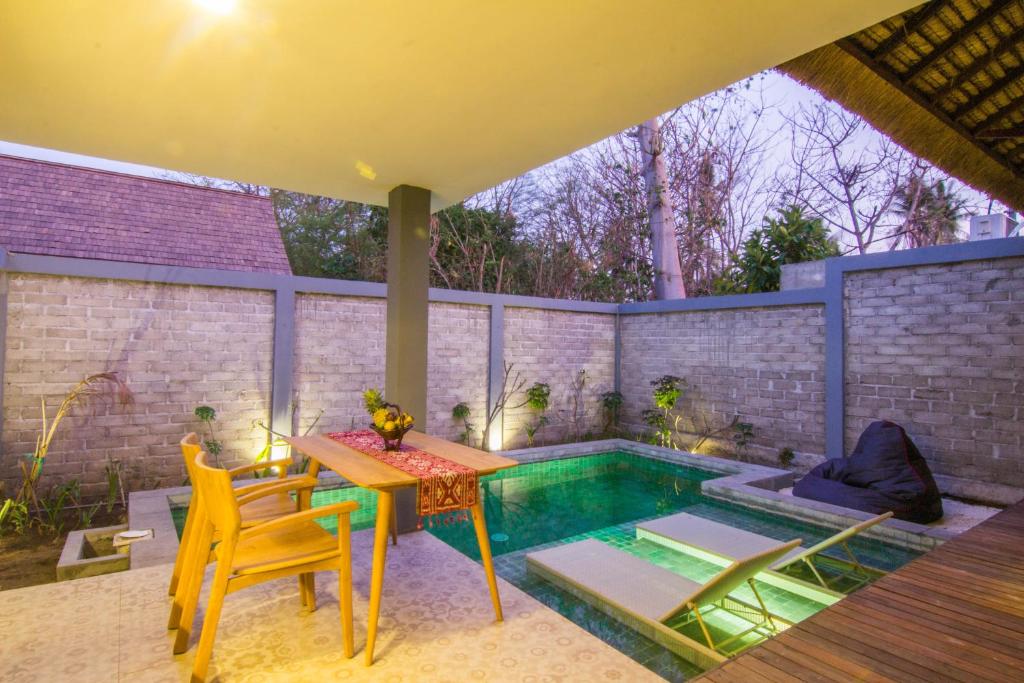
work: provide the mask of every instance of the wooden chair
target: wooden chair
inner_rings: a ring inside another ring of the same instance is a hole
[[[274,479],[256,480],[251,484],[234,488],[235,496],[242,496],[285,481],[295,482],[298,489],[295,500],[287,491],[278,490],[275,494],[256,499],[241,508],[241,524],[244,528],[310,507],[311,492],[317,483],[316,477],[304,475],[287,476],[287,466],[293,463],[289,457],[257,463],[226,470],[232,480],[242,475],[273,467],[277,469],[278,476]],[[180,445],[189,478],[193,483],[193,494],[190,502],[168,591],[169,595],[175,596],[183,580],[182,571],[188,560],[188,554],[196,545],[198,530],[195,521],[200,493],[196,486],[195,459],[202,449],[199,437],[193,432],[181,439]],[[181,611],[181,600],[174,600],[168,624],[169,629],[177,629]]]
[[[198,527],[197,548],[209,547],[216,533],[222,539],[213,552],[217,566],[207,606],[193,670],[192,681],[204,681],[224,600],[227,594],[265,581],[298,575],[301,601],[311,611],[316,609],[314,571],[339,571],[339,596],[344,653],[349,659],[354,655],[350,542],[351,531],[349,514],[358,508],[357,502],[348,501],[296,512],[242,528],[240,509],[255,501],[295,489],[302,482],[284,481],[236,497],[229,471],[208,466],[206,453],[196,456],[193,485],[200,491],[194,524]],[[191,580],[181,588],[186,593],[174,650],[177,655],[186,650],[197,607],[202,580]],[[183,569],[186,574],[201,578],[206,562],[202,553],[194,552],[189,554],[193,566]],[[337,516],[337,539],[312,520],[328,516]]]

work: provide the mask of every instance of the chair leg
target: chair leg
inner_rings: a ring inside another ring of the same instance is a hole
[[[352,577],[350,543],[350,520],[347,514],[338,518],[338,530],[339,548],[341,552],[339,575],[339,600],[342,632],[344,645],[344,653],[346,658],[352,658],[354,654],[352,588]]]
[[[203,626],[193,668],[192,683],[205,681],[214,641],[231,571],[231,557],[225,557],[218,561],[214,581],[204,617]]]
[[[710,649],[717,651],[711,635],[705,623],[697,605],[691,602],[689,606],[694,614],[702,632]]]
[[[180,581],[181,574],[186,561],[186,557],[192,537],[194,523],[196,514],[195,509],[197,505],[190,502],[187,512],[185,523],[179,544],[179,547],[174,566],[168,592],[169,596],[174,596]]]
[[[173,630],[179,628],[181,621],[183,607],[189,594],[190,585],[194,577],[192,575],[196,559],[194,555],[199,540],[193,537],[199,534],[198,522],[187,536],[183,534],[183,544],[179,549],[179,557],[182,561],[180,571],[174,593],[167,626],[168,630]],[[172,586],[175,580],[172,576]]]
[[[210,547],[213,535],[213,526],[203,518],[201,530],[190,553],[190,560],[184,570],[188,572],[187,589],[183,586],[175,597],[175,602],[181,611],[181,616],[179,621],[173,650],[173,654],[182,654],[187,650],[203,581],[206,565],[209,558],[209,553],[202,550]]]
[[[193,581],[198,582],[199,586],[196,590],[201,589],[205,567],[209,559],[209,547],[213,539],[213,532],[204,511],[197,509],[187,536],[184,549],[184,558],[168,621],[168,629],[173,630],[179,628],[182,622],[184,607],[190,597]]]
[[[303,577],[306,587],[306,606],[309,612],[314,612],[317,608],[315,585],[315,573],[310,572],[303,575]]]
[[[307,608],[309,604],[307,590],[307,586],[304,573],[297,576],[301,608]]]
[[[756,587],[754,581],[751,577],[747,582],[755,597],[756,598],[762,614],[762,618],[769,624],[770,629],[774,632],[778,632],[778,628],[775,624],[771,614],[768,610]]]

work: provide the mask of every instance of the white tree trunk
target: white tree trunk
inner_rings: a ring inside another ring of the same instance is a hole
[[[647,194],[647,202],[651,231],[655,294],[656,299],[680,299],[687,298],[682,276],[673,209],[667,187],[667,177],[661,153],[662,149],[659,121],[655,117],[638,126],[638,135],[644,167],[644,176]]]

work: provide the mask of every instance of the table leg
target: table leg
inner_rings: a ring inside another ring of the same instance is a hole
[[[392,545],[397,546],[398,536],[397,517],[397,513],[393,510],[391,516],[391,529]]]
[[[496,616],[497,621],[503,621],[503,614],[495,576],[488,533],[482,504],[479,500],[470,508],[482,559]]]
[[[390,518],[393,513],[393,493],[386,491],[378,491],[371,579],[368,623],[365,662],[367,666],[372,665],[381,597],[390,522]]]

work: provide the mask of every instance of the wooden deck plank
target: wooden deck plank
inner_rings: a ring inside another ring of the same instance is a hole
[[[707,680],[726,683],[760,680],[777,670],[803,681],[830,682],[840,680],[879,681],[996,681],[1007,683],[1024,680],[1024,548],[1024,501],[1004,511],[851,596],[709,672]]]
[[[893,650],[891,641],[881,635],[877,629],[864,630],[863,626],[837,612],[830,615],[829,619],[812,622],[800,627],[831,641],[841,648],[854,650],[865,656],[884,662],[894,669],[902,671],[907,674],[933,680],[940,675],[945,675],[947,680],[961,681],[963,683],[973,683],[975,679],[970,675],[930,658],[930,653],[916,652],[911,639],[904,638],[899,644],[899,650]]]
[[[908,612],[903,605],[895,604],[893,600],[880,600],[873,597],[856,606],[843,605],[852,612],[864,613],[864,607],[873,610],[886,619],[890,619],[904,627],[925,635],[932,633],[938,634],[941,639],[951,645],[980,656],[987,656],[1007,667],[1024,671],[1024,641],[1015,637],[1006,637],[999,641],[1001,648],[1006,648],[1007,652],[978,644],[977,639],[986,635],[998,640],[1000,635],[991,630],[983,634],[979,633],[966,634],[964,630],[970,630],[962,624],[953,625],[936,617],[934,613],[924,611]]]
[[[821,665],[813,659],[801,655],[793,651],[779,652],[779,648],[756,648],[751,653],[752,658],[758,659],[770,664],[776,668],[785,671],[799,671],[799,677],[793,676],[793,680],[800,680],[815,683],[844,683],[849,679],[829,667]],[[793,666],[795,661],[798,666]]]

